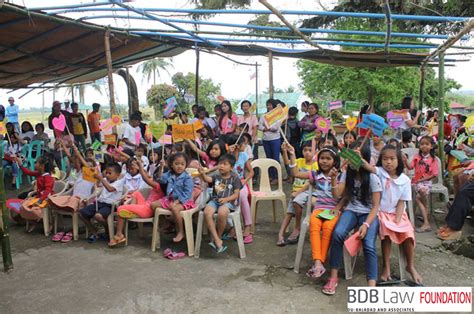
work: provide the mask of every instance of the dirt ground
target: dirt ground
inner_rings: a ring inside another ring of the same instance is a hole
[[[324,281],[311,281],[304,274],[311,264],[309,241],[305,244],[301,273],[297,274],[292,269],[297,246],[276,247],[275,243],[280,222],[282,218],[282,207],[278,210],[277,223],[272,223],[271,202],[261,202],[259,206],[257,226],[253,244],[246,246],[247,258],[239,259],[236,241],[228,240],[229,250],[218,257],[207,244],[207,236],[204,236],[200,259],[186,257],[176,261],[167,260],[162,255],[162,250],[169,247],[178,251],[186,251],[185,242],[176,245],[171,242],[172,235],[161,235],[161,249],[154,253],[150,251],[151,226],[146,226],[146,238],[139,239],[137,230],[131,230],[129,244],[126,248],[109,249],[104,241],[89,245],[85,240],[84,229],[81,228],[80,240],[65,244],[54,243],[42,234],[42,227],[30,235],[26,233],[23,226],[13,225],[10,230],[14,267],[11,273],[0,273],[0,313],[189,313],[274,313],[323,312],[346,313],[346,290],[348,286],[362,286],[366,284],[363,257],[357,261],[353,280],[346,281],[341,270],[340,282],[336,295],[330,297],[320,293]],[[427,286],[473,286],[473,260],[447,251],[436,238],[434,233],[417,234],[416,265]],[[398,255],[394,252],[392,259],[392,272],[398,275]],[[472,224],[467,222],[465,235],[472,233]],[[66,226],[71,222],[65,218]],[[10,191],[9,196],[16,194]]]

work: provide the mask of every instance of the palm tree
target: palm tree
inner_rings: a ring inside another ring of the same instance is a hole
[[[85,102],[85,92],[87,87],[91,87],[100,94],[102,95],[105,88],[106,83],[105,78],[104,78],[96,80],[92,83],[88,84],[83,84],[74,86],[73,84],[72,88],[74,89],[74,94],[78,93],[79,97],[79,103],[84,104]],[[72,96],[72,89],[68,88],[66,91],[65,95],[73,97]]]
[[[170,67],[174,68],[173,67],[171,58],[169,62],[167,59],[158,57],[146,61],[140,64],[137,70],[137,72],[141,72],[145,78],[149,81],[152,75],[153,77],[153,85],[156,85],[156,77],[160,78],[160,70],[164,70],[165,71],[169,74],[167,68]]]

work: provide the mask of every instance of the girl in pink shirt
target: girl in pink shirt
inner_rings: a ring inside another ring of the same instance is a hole
[[[232,108],[230,103],[228,100],[224,100],[221,105],[222,110],[222,114],[219,118],[219,125],[220,131],[222,135],[228,134],[232,134],[234,133],[237,126],[237,116],[236,114],[232,112]]]
[[[423,225],[415,230],[418,232],[427,232],[431,231],[427,211],[427,197],[430,193],[432,186],[432,180],[438,176],[438,162],[436,159],[433,148],[435,144],[433,138],[429,136],[423,136],[420,141],[420,149],[419,154],[414,156],[412,161],[409,165],[406,158],[404,158],[405,165],[409,169],[415,169],[415,173],[412,179],[412,184],[415,185],[416,197],[416,205],[419,207],[423,217]]]

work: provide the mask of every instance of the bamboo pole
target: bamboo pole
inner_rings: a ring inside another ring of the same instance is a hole
[[[421,67],[420,70],[420,79],[419,98],[419,109],[421,113],[423,109],[424,95],[425,76],[426,73],[425,68]]]
[[[195,104],[198,105],[199,101],[199,89],[198,91],[199,85],[199,68],[200,58],[199,49],[197,43],[197,41],[195,47],[196,59],[195,78]]]
[[[4,183],[4,170],[2,166],[0,169],[0,210],[1,208],[0,217],[0,239],[2,250],[2,256],[4,268],[4,272],[10,272],[13,268],[13,264],[12,260],[10,242],[8,228],[9,223],[8,220],[9,215],[8,210],[6,207],[6,201]],[[0,155],[3,160],[3,145],[0,145]]]
[[[273,60],[272,53],[270,50],[268,54],[269,70],[269,98],[273,98],[274,94],[273,77]]]
[[[441,163],[441,168],[442,174],[444,171],[444,165],[445,167],[444,160],[445,159],[444,152],[444,109],[445,111],[444,104],[444,86],[445,82],[444,73],[444,53],[442,52],[439,56],[439,69],[438,73],[439,79],[438,105],[438,155],[440,159]]]
[[[255,74],[256,72],[255,81],[256,79],[255,85],[255,89],[256,95],[255,99],[256,109],[256,113],[257,119],[259,118],[258,109],[258,66],[259,66],[257,62],[255,62]]]
[[[114,91],[113,76],[112,59],[110,47],[110,29],[108,29],[105,33],[104,41],[107,66],[108,83],[109,89],[109,100],[111,112],[112,116],[116,114],[116,108],[114,96]]]

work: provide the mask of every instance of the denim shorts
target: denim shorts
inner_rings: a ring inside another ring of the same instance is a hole
[[[226,206],[231,212],[235,211],[236,207],[235,205],[231,203],[220,204],[216,201],[218,200],[213,199],[207,203],[207,207],[208,206],[213,208],[216,213],[217,211],[220,206]]]
[[[299,205],[304,211],[307,202],[308,200],[309,193],[308,191],[304,191],[293,198],[289,201],[287,209],[287,213],[290,214],[295,215],[295,209],[293,205],[295,203]]]

